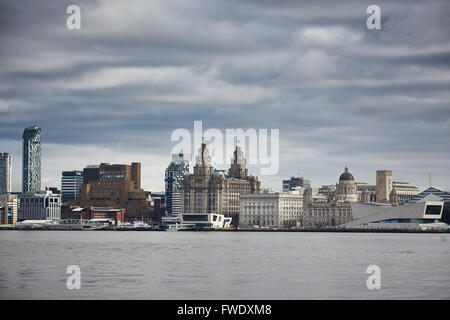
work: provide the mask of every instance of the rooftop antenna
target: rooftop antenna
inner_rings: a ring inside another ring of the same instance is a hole
[[[431,180],[432,182],[431,177],[431,173],[427,174],[429,175],[429,185],[431,188],[432,184]]]

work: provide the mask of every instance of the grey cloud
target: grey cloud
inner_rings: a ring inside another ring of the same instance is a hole
[[[2,1],[0,12],[0,138],[7,142],[0,149],[11,148],[11,142],[18,143],[24,126],[37,123],[43,127],[43,142],[73,150],[75,146],[113,150],[136,155],[148,155],[145,159],[168,157],[171,149],[170,133],[177,128],[193,129],[193,120],[203,120],[203,128],[279,128],[281,140],[280,155],[281,165],[278,177],[262,177],[264,183],[279,190],[282,178],[301,172],[311,178],[314,185],[334,182],[347,163],[356,169],[355,176],[373,180],[375,169],[391,165],[396,175],[419,185],[424,171],[434,169],[438,185],[450,189],[448,164],[450,124],[449,84],[450,76],[450,4],[446,1],[379,1],[382,13],[383,30],[370,32],[365,26],[367,4],[356,0],[332,4],[328,1],[115,1],[78,1],[82,9],[82,30],[74,32],[65,28],[65,8],[73,1],[41,1]],[[163,189],[164,164],[160,166],[147,185],[152,188]],[[72,163],[79,168],[91,162],[87,154]],[[58,172],[48,170],[48,181],[58,184]],[[20,163],[20,148],[14,151],[15,163]],[[58,153],[51,151],[52,163],[58,163]]]

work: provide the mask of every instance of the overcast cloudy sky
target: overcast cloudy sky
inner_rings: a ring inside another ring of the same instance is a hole
[[[158,191],[164,188],[164,171],[170,159],[170,152],[175,143],[170,141],[171,132],[179,127],[193,130],[194,120],[203,120],[203,129],[210,128],[278,128],[280,132],[280,170],[277,176],[260,176],[264,186],[280,189],[282,179],[299,173],[312,180],[313,185],[334,184],[347,164],[357,181],[374,183],[376,169],[393,169],[394,180],[410,182],[422,188],[427,187],[429,172],[434,186],[450,190],[450,1],[334,1],[249,1],[240,0],[46,1],[25,1],[11,0],[0,3],[0,151],[13,154],[13,189],[21,190],[21,135],[26,126],[37,123],[42,129],[42,186],[60,186],[60,171],[78,169],[101,162],[120,163],[142,162],[142,185],[147,190]],[[366,9],[372,3],[381,7],[382,30],[368,30]],[[66,9],[72,3],[81,7],[81,30],[68,30]],[[257,168],[251,168],[251,173],[258,174]]]

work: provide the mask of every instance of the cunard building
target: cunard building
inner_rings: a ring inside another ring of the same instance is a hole
[[[204,142],[203,142],[198,154],[194,168],[194,173],[186,175],[183,180],[181,186],[181,213],[213,213],[222,214],[228,217],[232,217],[232,225],[239,226],[240,198],[240,194],[258,193],[260,189],[260,182],[257,177],[249,175],[246,166],[246,162],[239,146],[236,146],[231,166],[226,176],[223,172],[214,172],[214,168],[211,165],[211,158]]]

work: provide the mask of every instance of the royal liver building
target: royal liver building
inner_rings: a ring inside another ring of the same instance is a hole
[[[205,142],[203,142],[198,154],[194,168],[194,173],[186,175],[181,185],[181,213],[212,213],[223,214],[228,217],[233,217],[232,225],[238,226],[239,222],[240,201],[239,197],[241,194],[258,193],[260,189],[260,182],[257,177],[249,175],[246,166],[246,162],[239,146],[236,146],[231,166],[227,175],[221,172],[215,173],[214,169],[211,165],[211,159]]]

